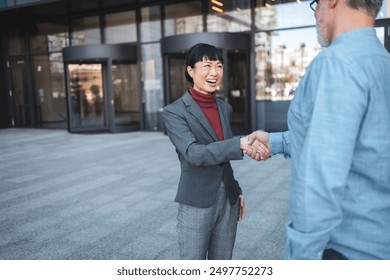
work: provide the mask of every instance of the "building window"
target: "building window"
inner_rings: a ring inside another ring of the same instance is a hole
[[[60,51],[65,47],[69,46],[68,33],[68,27],[64,22],[63,24],[50,22],[51,23],[45,23],[37,24],[32,34],[30,34],[30,45],[31,53],[34,54],[46,53]]]
[[[139,127],[141,122],[140,115],[139,83],[138,74],[138,69],[137,64],[114,64],[112,67],[113,85],[114,95],[115,117],[115,122],[116,126],[135,126]]]
[[[385,45],[385,27],[376,27],[375,30],[376,28],[376,32],[377,36],[383,45]]]
[[[225,1],[219,0],[209,0],[208,3],[209,8],[207,18],[207,31],[212,32],[240,32],[249,31],[251,28],[251,13],[250,0],[229,0]]]
[[[142,55],[141,72],[143,84],[143,99],[145,103],[145,130],[157,130],[158,124],[158,114],[159,109],[163,107],[163,81],[162,64],[160,52],[155,51],[160,49],[160,44],[144,44],[142,47]]]
[[[9,31],[8,36],[8,52],[10,56],[14,56],[27,54],[26,53],[26,45],[24,40],[24,36],[21,32],[20,30],[14,28]]]
[[[305,2],[285,1],[290,3],[277,4],[270,0],[258,0],[255,10],[255,25],[256,29],[264,31],[255,34],[256,74],[256,99],[261,100],[291,100],[298,84],[304,73],[305,69],[313,58],[322,49],[317,42],[317,37],[315,27],[315,19],[313,11],[309,7],[309,2]],[[314,26],[307,28],[297,28],[302,26]],[[295,29],[289,29],[293,27],[298,27]]]
[[[111,44],[119,43],[123,43],[136,42],[137,40],[136,24],[135,11],[127,11],[129,12],[124,12],[112,14],[108,14],[106,17],[106,22],[105,35],[106,43],[113,43]]]
[[[257,33],[255,37],[256,67],[256,98],[262,100],[288,100],[292,99],[295,90],[307,67],[310,62],[318,53],[322,49],[317,41],[316,30],[314,27],[289,30],[283,30]]]
[[[315,21],[314,12],[310,9],[308,1],[301,1],[297,2],[294,0],[288,0],[284,2],[291,2],[289,3],[275,4],[275,1],[269,0],[257,0],[257,7],[255,10],[255,25],[257,29],[262,30],[289,28],[302,26],[315,25]]]
[[[99,18],[96,16],[90,17],[74,19],[73,18],[72,22],[71,45],[98,44],[101,44],[100,31]]]
[[[141,9],[140,37],[142,43],[143,42],[147,42],[158,41],[161,39],[161,35],[160,12],[160,6],[153,6],[151,7],[146,7]]]
[[[201,1],[193,1],[189,2],[171,5],[166,5],[165,10],[164,31],[166,36],[181,34],[194,33],[203,32],[203,23],[201,11],[202,11],[201,5]]]
[[[34,89],[37,118],[38,120],[38,126],[43,127],[48,127],[52,128],[56,127],[61,128],[66,128],[67,122],[66,99],[63,62],[61,53],[52,53],[54,54],[46,55],[32,56],[33,75],[35,88]]]

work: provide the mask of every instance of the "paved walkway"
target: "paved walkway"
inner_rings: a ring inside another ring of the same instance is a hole
[[[173,147],[167,136],[160,132],[137,132],[117,134],[71,134],[62,130],[22,129],[2,129],[0,136],[0,259],[32,259],[43,260],[56,259],[63,260],[70,259],[133,260],[178,259],[177,235],[175,230],[177,205],[173,201],[179,176],[179,163]],[[290,162],[279,155],[265,162],[256,162],[247,157],[243,160],[232,162],[235,174],[242,187],[246,198],[247,216],[239,225],[233,259],[280,259],[282,255],[289,190],[289,180]]]

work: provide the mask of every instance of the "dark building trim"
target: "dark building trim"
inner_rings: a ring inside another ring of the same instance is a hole
[[[98,61],[110,59],[110,60],[115,61],[137,62],[137,49],[135,46],[123,45],[95,44],[97,45],[84,45],[72,46],[63,48],[63,62],[79,62],[81,63],[87,61]]]

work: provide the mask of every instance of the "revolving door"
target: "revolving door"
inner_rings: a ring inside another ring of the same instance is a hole
[[[65,48],[63,52],[66,72],[67,89],[68,119],[68,128],[69,132],[98,132],[102,131],[113,132],[129,131],[140,130],[141,124],[141,108],[139,94],[139,80],[137,77],[137,57],[135,49],[128,46],[106,45],[84,45]]]

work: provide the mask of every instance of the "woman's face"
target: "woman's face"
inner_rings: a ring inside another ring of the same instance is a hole
[[[192,78],[194,83],[193,88],[199,92],[205,94],[210,94],[216,91],[218,85],[222,82],[223,74],[223,64],[218,60],[210,60],[204,57],[203,60],[196,63],[194,68],[188,66],[187,69],[188,73]]]

